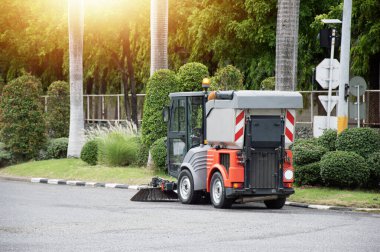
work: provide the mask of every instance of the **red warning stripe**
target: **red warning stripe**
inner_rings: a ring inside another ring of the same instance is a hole
[[[285,134],[290,141],[293,142],[293,133],[287,128],[286,127]]]
[[[244,119],[244,111],[242,111],[236,118],[236,125],[242,120]]]
[[[241,128],[235,135],[235,141],[237,141],[243,134],[243,128]]]
[[[294,125],[294,121],[295,119],[293,115],[288,111],[287,112],[287,116],[286,116],[289,121],[292,125]]]

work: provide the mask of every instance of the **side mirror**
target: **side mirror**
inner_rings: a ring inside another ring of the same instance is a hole
[[[163,120],[164,122],[168,122],[169,120],[169,107],[165,107],[163,110],[162,114],[163,116]]]

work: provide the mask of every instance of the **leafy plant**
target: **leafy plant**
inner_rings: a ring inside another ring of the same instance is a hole
[[[275,77],[269,77],[265,79],[261,82],[261,89],[264,90],[275,90]]]
[[[152,144],[151,149],[151,153],[154,164],[156,168],[161,169],[165,169],[166,165],[167,148],[166,145],[166,137],[164,137],[157,140]]]
[[[68,139],[69,138],[55,138],[57,139],[52,139],[48,141],[48,143],[46,151],[47,155],[47,159],[56,159],[65,158],[67,157]]]
[[[81,153],[80,158],[85,162],[91,165],[96,165],[98,161],[98,144],[97,140],[88,140],[84,145],[81,151]]]
[[[342,133],[338,135],[336,143],[336,149],[343,151],[352,151],[366,158],[371,154],[380,150],[380,134],[373,129],[369,128],[350,128],[343,131]]]
[[[145,166],[147,164],[149,153],[149,148],[143,143],[142,142],[140,137],[138,141],[139,143],[139,147],[137,153],[136,162],[134,163],[138,166]]]
[[[3,167],[11,163],[12,157],[11,153],[8,151],[7,151],[5,147],[6,147],[5,144],[0,142],[0,167]]]
[[[51,84],[48,89],[47,96],[48,94],[47,105],[48,109],[45,118],[46,118],[47,128],[50,137],[55,138],[68,137],[69,133],[70,109],[70,88],[68,83],[64,81],[56,81]]]
[[[322,136],[321,136],[317,139],[317,143],[325,148],[329,151],[335,151],[336,149],[337,132],[336,130],[328,129],[329,130],[325,130]]]
[[[321,176],[326,185],[330,186],[345,187],[349,187],[354,188],[365,184],[368,180],[370,173],[370,171],[364,158],[354,152],[338,151],[333,152],[329,152],[323,156],[320,162]]]
[[[369,155],[368,160],[368,165],[370,172],[370,176],[368,186],[374,188],[379,188],[380,184],[380,152],[376,152]]]
[[[2,140],[6,145],[11,153],[18,159],[29,159],[37,156],[39,150],[42,148],[46,141],[45,128],[45,124],[43,116],[43,108],[40,97],[42,91],[40,81],[31,75],[24,75],[8,83],[4,88],[2,98],[0,102],[0,135]]]
[[[321,157],[327,152],[327,149],[323,147],[318,145],[316,139],[299,139],[297,140],[296,140],[293,147],[292,146],[293,155],[293,159],[295,164],[300,166],[320,161]]]
[[[320,173],[320,167],[319,162],[315,162],[315,163],[308,164],[303,166],[296,166],[295,169],[295,182],[299,185],[321,185],[323,182]]]
[[[167,123],[163,121],[162,112],[164,107],[169,105],[169,93],[178,91],[179,89],[178,83],[176,78],[175,73],[169,70],[158,70],[153,74],[149,80],[147,88],[147,92],[144,105],[142,128],[142,141],[146,146],[150,147],[153,143],[153,142],[162,137],[166,136],[167,130]]]
[[[239,69],[231,65],[227,65],[226,67],[220,68],[219,68],[215,74],[215,75],[211,80],[211,84],[210,89],[213,90],[240,90],[244,89],[243,82],[244,77],[242,73],[241,73]]]
[[[98,158],[99,162],[103,163],[110,166],[126,166],[131,164],[135,162],[136,160],[138,148],[138,138],[134,136],[130,136],[117,132],[112,132],[105,137],[99,140],[98,150],[99,154]]]
[[[196,62],[192,62],[184,65],[180,67],[178,72],[177,74],[180,85],[181,91],[198,91],[202,90],[202,80],[210,75],[206,66],[200,63]]]

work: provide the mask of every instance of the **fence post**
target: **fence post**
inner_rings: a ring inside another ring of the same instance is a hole
[[[313,100],[314,95],[312,94],[314,94],[312,90],[311,92],[310,99],[311,99],[310,106],[311,106],[311,110],[310,115],[311,115],[310,122],[311,120],[311,125],[313,128],[313,124],[314,110],[314,98]]]
[[[120,121],[120,95],[117,95],[117,120]]]
[[[89,95],[87,95],[87,100],[86,98],[87,102],[87,120],[89,123],[90,116],[90,112],[89,99]]]

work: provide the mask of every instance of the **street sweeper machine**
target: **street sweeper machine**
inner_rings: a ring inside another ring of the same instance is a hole
[[[178,200],[184,204],[194,204],[203,199],[210,199],[215,208],[229,208],[234,202],[241,203],[256,201],[263,201],[268,208],[277,209],[282,208],[287,197],[293,193],[294,172],[292,164],[292,153],[289,147],[294,142],[295,110],[303,107],[302,95],[297,92],[273,91],[227,91],[207,92],[206,88],[204,92],[183,92],[170,94],[170,106],[164,110],[164,119],[168,123],[167,144],[167,168],[170,175],[177,178],[177,183],[158,178],[153,178],[149,186],[141,189],[131,200],[138,201],[153,201]],[[206,80],[203,87],[207,87]]]

